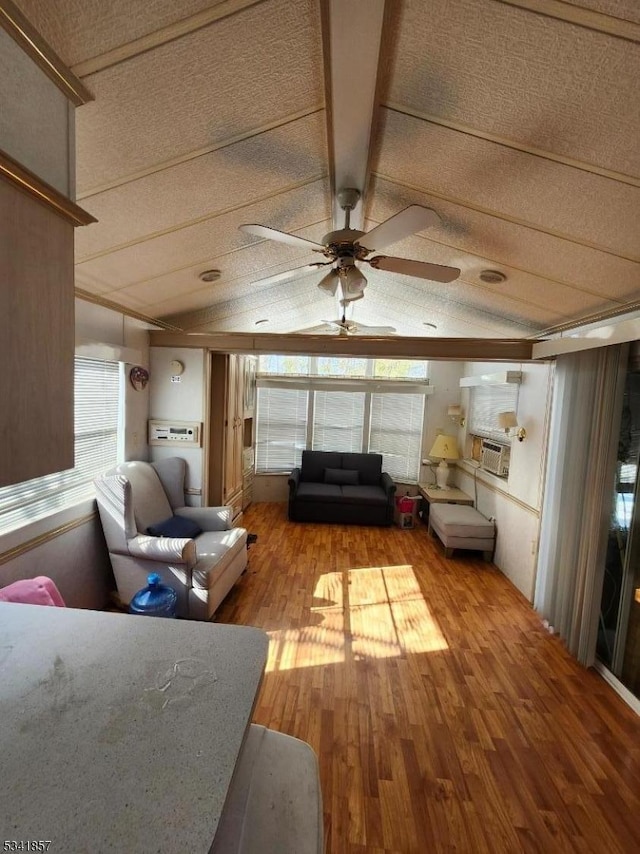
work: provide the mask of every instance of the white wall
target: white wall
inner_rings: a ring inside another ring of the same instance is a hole
[[[205,385],[207,352],[200,349],[150,347],[150,380],[149,419],[205,422],[205,412],[206,390]],[[187,464],[186,488],[203,491],[204,478],[204,448],[152,446],[149,451],[151,461],[177,456],[184,458]],[[171,382],[173,373],[170,364],[174,359],[183,363],[184,369],[179,382]],[[201,494],[188,497],[189,503],[197,507],[203,503]]]
[[[532,602],[535,582],[535,570],[539,531],[539,520],[542,498],[547,426],[551,396],[552,369],[549,363],[500,364],[490,363],[464,363],[463,376],[473,376],[509,370],[522,372],[523,378],[519,391],[517,412],[519,425],[525,427],[528,437],[522,442],[512,441],[509,476],[506,481],[463,462],[455,469],[454,482],[467,493],[477,498],[476,508],[487,517],[495,516],[497,529],[496,549],[494,562],[523,594]],[[462,389],[461,400],[464,411],[468,412],[469,389]],[[460,447],[465,447],[466,432],[466,427],[459,432]]]
[[[457,435],[458,427],[447,415],[449,405],[459,404],[461,399],[461,390],[459,386],[459,380],[464,374],[463,370],[464,366],[462,362],[431,361],[429,365],[429,381],[434,387],[434,394],[426,399],[426,412],[423,438],[422,459],[426,459],[438,433],[444,433],[450,435]],[[433,470],[427,466],[421,466],[420,477],[420,483],[430,483],[434,482]]]

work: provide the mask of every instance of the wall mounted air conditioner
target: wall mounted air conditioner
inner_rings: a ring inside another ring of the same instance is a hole
[[[507,477],[509,472],[510,448],[488,439],[482,439],[481,452],[481,467],[487,471],[502,477]]]

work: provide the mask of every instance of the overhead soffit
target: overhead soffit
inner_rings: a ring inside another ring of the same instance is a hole
[[[19,5],[24,13],[45,39],[64,60],[69,67],[91,57],[98,56],[123,44],[151,33],[214,5],[215,0],[162,0],[81,0],[58,0],[54,3],[43,0],[20,0]],[[218,0],[218,5],[222,5],[222,0]]]
[[[516,142],[535,143],[539,148],[636,176],[640,175],[640,151],[637,145],[638,115],[637,81],[640,76],[640,55],[634,43],[498,2],[431,0],[427,15],[422,0],[403,2],[397,28],[397,43],[387,99],[461,122],[471,127],[494,133]]]
[[[163,235],[142,240],[131,245],[80,263],[77,267],[77,274],[82,277],[88,276],[110,288],[116,289],[138,283],[144,283],[171,273],[187,272],[206,263],[226,270],[229,255],[255,258],[257,265],[253,271],[253,279],[259,278],[263,272],[263,262],[267,267],[277,263],[306,263],[312,254],[287,246],[280,247],[269,241],[258,241],[240,232],[237,226],[248,221],[265,221],[274,222],[287,231],[295,231],[313,240],[319,240],[328,229],[330,216],[327,183],[325,178],[272,196],[260,202],[221,213],[212,212],[206,219],[183,225]]]
[[[147,176],[135,182],[124,185],[84,200],[83,205],[100,221],[94,230],[86,230],[79,236],[77,245],[78,261],[106,250],[113,250],[161,232],[192,224],[205,217],[247,205],[256,200],[319,178],[326,173],[326,149],[321,115],[315,114],[284,128],[279,128],[224,149]],[[129,213],[126,217],[118,216],[123,209]]]
[[[428,15],[423,0],[392,4],[384,39],[394,60],[380,93],[384,104],[372,161],[374,175],[367,201],[368,228],[414,202],[436,209],[443,224],[384,250],[392,254],[461,267],[460,281],[447,286],[365,270],[371,284],[354,317],[369,325],[392,324],[404,335],[433,335],[420,319],[427,313],[437,317],[439,336],[531,335],[535,330],[616,306],[640,297],[637,257],[639,104],[636,93],[638,45],[522,9],[523,1],[430,0]],[[259,222],[319,240],[327,229],[330,210],[319,11],[316,0],[232,0],[184,3],[60,0],[54,15],[45,0],[22,0],[20,6],[70,66],[139,39],[179,27],[192,15],[193,33],[159,40],[159,45],[83,78],[97,100],[77,111],[81,203],[100,220],[77,234],[78,287],[157,317],[206,317],[209,329],[253,331],[257,312],[271,306],[284,333],[336,314],[334,304],[316,288],[318,274],[267,288],[252,281],[317,259],[312,253],[250,238],[236,230],[241,222]],[[585,0],[572,4],[633,21],[634,3]],[[224,277],[214,286],[204,286],[196,274],[206,266],[220,267]],[[508,281],[494,286],[480,282],[479,273],[487,267],[504,270]],[[200,27],[201,15],[234,7],[245,10]]]
[[[381,151],[377,168],[385,176],[477,205],[504,218],[508,218],[636,260],[639,256],[636,221],[638,189],[603,177],[537,157],[386,110],[382,132]]]
[[[82,195],[92,188],[174,158],[249,132],[261,126],[323,103],[322,70],[317,4],[309,0],[294,3],[284,0],[264,2],[86,78],[84,82],[96,97],[93,106],[77,115],[78,192]]]
[[[382,221],[394,211],[411,204],[421,204],[435,209],[443,220],[442,225],[423,233],[431,240],[447,246],[454,250],[450,257],[451,262],[463,260],[468,252],[487,261],[490,266],[527,272],[540,278],[542,286],[546,281],[575,288],[589,294],[615,299],[631,295],[640,289],[637,263],[573,242],[569,242],[540,229],[535,229],[452,202],[440,197],[410,189],[396,183],[376,178],[372,195],[371,214],[375,221]]]
[[[632,21],[636,23],[640,24],[640,7],[636,0],[565,0],[565,2],[581,7],[585,7],[589,9],[616,17],[622,20]]]

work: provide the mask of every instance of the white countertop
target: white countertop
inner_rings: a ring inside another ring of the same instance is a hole
[[[51,840],[51,852],[209,852],[266,662],[268,638],[260,629],[0,602],[0,840]]]

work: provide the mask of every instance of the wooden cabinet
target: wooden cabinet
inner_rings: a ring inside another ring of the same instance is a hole
[[[95,220],[73,203],[74,140],[71,103],[79,104],[92,97],[60,62],[17,9],[11,3],[0,28],[0,100],[3,120],[0,125],[0,344],[4,364],[0,381],[0,436],[3,442],[0,457],[0,488],[74,467],[74,228]]]
[[[247,442],[253,443],[253,417],[248,431],[245,389],[247,360],[255,357],[232,354],[213,354],[211,356],[211,395],[209,449],[209,488],[208,501],[210,505],[223,504],[232,506],[234,518],[248,505],[244,497]]]

